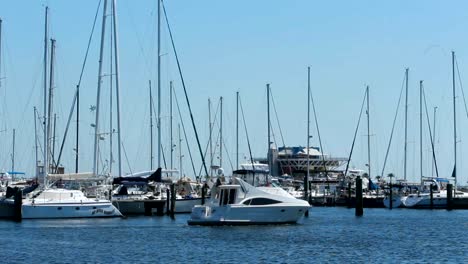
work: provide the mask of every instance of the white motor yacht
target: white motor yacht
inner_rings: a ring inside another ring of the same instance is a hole
[[[284,194],[274,194],[252,186],[239,178],[234,178],[238,184],[222,185],[211,190],[212,196],[206,205],[198,205],[193,208],[191,215],[191,219],[187,220],[189,225],[249,225],[272,224],[290,224],[297,223],[311,206],[306,201],[300,200]]]

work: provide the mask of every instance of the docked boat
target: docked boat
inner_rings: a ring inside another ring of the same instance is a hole
[[[274,224],[293,224],[298,222],[304,215],[310,206],[306,201],[297,199],[284,193],[276,194],[254,187],[239,178],[235,178],[236,184],[222,185],[215,187],[211,190],[212,196],[211,200],[205,205],[198,205],[193,208],[190,219],[188,221],[188,225],[251,225]]]
[[[407,196],[402,198],[402,202],[405,207],[410,208],[446,208],[448,203],[447,198],[447,191],[445,188],[445,184],[448,183],[448,179],[439,178],[435,178],[433,179],[424,181],[422,192],[411,194]],[[457,191],[453,193],[452,197],[457,198],[468,199],[468,193]],[[432,188],[432,205],[431,202],[431,197],[429,188]]]
[[[87,198],[80,190],[71,190],[59,188],[46,188],[46,189],[31,193],[31,195],[22,201],[21,212],[21,219],[43,219],[66,218],[85,218],[108,217],[117,217],[122,216],[118,209],[114,207],[109,200]],[[6,199],[5,202],[13,204],[15,203],[14,199]]]

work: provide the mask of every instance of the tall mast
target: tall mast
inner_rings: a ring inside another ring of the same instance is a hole
[[[34,107],[34,123],[35,141],[35,167],[36,179],[38,176],[38,172],[37,168],[38,164],[38,146],[37,129],[37,110],[35,106]]]
[[[308,200],[308,189],[309,185],[310,167],[310,150],[309,152],[310,144],[310,97],[311,93],[310,86],[310,67],[308,67],[308,82],[307,89],[308,87],[307,102],[307,144],[306,148],[307,154],[307,163],[306,174],[306,178],[304,186],[305,199]]]
[[[370,180],[371,178],[371,160],[370,135],[370,120],[369,95],[369,86],[366,87],[367,105],[367,135],[368,159],[368,174]]]
[[[422,125],[423,114],[422,105],[422,98],[423,82],[424,81],[420,80],[420,171],[421,185],[423,182],[423,143],[422,143],[423,141],[422,136],[423,138]]]
[[[182,157],[183,159],[182,150],[182,143],[181,134],[180,123],[178,124],[178,128],[179,148],[179,165],[180,177],[183,177],[183,172]]]
[[[119,53],[118,44],[117,23],[117,19],[116,0],[113,0],[112,4],[113,18],[113,26],[114,40],[115,74],[116,101],[117,107],[117,119],[118,151],[118,168],[119,176],[122,176],[122,161],[121,144],[122,146],[121,139],[121,134],[120,105],[120,92],[119,69]]]
[[[208,100],[208,108],[209,126],[209,139],[210,157],[210,176],[212,176],[213,157],[212,139],[212,130],[211,113],[211,101],[209,97]]]
[[[157,28],[158,26],[157,32],[158,36],[157,51],[157,60],[158,68],[157,72],[158,84],[158,120],[157,124],[158,128],[158,168],[161,168],[161,0],[157,0],[158,2],[158,17]]]
[[[239,169],[239,93],[237,90],[236,95],[236,169]]]
[[[457,172],[456,168],[457,160],[457,142],[456,115],[456,100],[455,79],[455,53],[456,52],[452,51],[452,78],[453,98],[453,111],[454,139],[453,137],[454,143],[454,165],[453,174],[454,180],[455,192],[456,194],[457,178]]]
[[[75,151],[75,173],[78,173],[79,169],[79,112],[80,114],[79,105],[79,85],[77,85],[76,100],[76,104],[77,109],[76,116],[76,132]]]
[[[53,123],[53,127],[52,140],[52,147],[51,156],[53,159],[54,160],[56,156],[55,155],[56,136],[56,123],[57,117],[55,112],[54,114]],[[54,172],[57,169],[54,165]],[[57,164],[56,164],[57,166],[59,165]]]
[[[43,145],[44,146],[43,153],[44,163],[43,161],[43,166],[44,184],[47,185],[46,181],[48,170],[48,164],[47,141],[47,80],[47,76],[48,70],[47,72],[48,60],[48,5],[45,8],[45,18],[44,29],[45,27],[44,36],[44,48],[43,69],[44,73],[43,94],[43,124],[44,128]]]
[[[94,143],[94,153],[93,168],[93,172],[95,176],[98,174],[98,159],[99,145],[98,147],[99,141],[99,118],[100,102],[100,98],[102,78],[102,73],[103,53],[105,37],[106,20],[107,4],[107,0],[104,0],[103,13],[102,25],[101,34],[100,53],[99,57],[98,78],[97,89],[97,93],[95,118],[95,122],[94,126],[95,128]]]
[[[52,123],[51,120],[53,109],[53,100],[54,78],[54,67],[55,45],[55,39],[51,39],[51,45],[50,64],[49,89],[48,104],[47,125],[47,135],[46,146],[48,163],[44,164],[47,166],[47,172],[49,169],[49,164],[51,161],[54,169],[55,167],[51,150],[50,143],[50,135],[52,127],[51,128]]]
[[[405,92],[406,93],[405,100],[405,133],[404,152],[404,179],[406,182],[407,178],[407,134],[408,106],[408,85],[409,79],[408,81],[409,73],[409,68],[406,68],[405,73],[405,81],[406,85]]]
[[[173,83],[174,82],[170,81],[170,122],[170,167],[171,171],[173,170],[173,154],[174,150],[173,135]],[[172,175],[172,171],[171,173],[171,177]]]
[[[221,95],[220,100],[220,149],[219,147],[220,155],[220,161],[219,165],[221,169],[222,168],[223,156],[223,98]]]
[[[435,153],[435,149],[436,133],[436,117],[437,107],[436,105],[433,109],[433,137],[432,141],[433,145],[433,150]],[[435,162],[434,154],[433,156],[432,173],[431,172],[432,176],[434,176],[434,172]]]
[[[112,178],[113,168],[113,160],[114,162],[113,153],[113,131],[114,133],[113,124],[113,56],[113,50],[114,50],[112,45],[114,36],[113,33],[113,24],[111,24],[110,44],[110,56],[109,54],[110,60],[110,66],[109,64],[110,72],[109,76],[110,81],[109,94],[110,92],[109,101],[109,174]]]
[[[0,17],[0,89],[1,87],[1,82],[2,78],[1,74],[2,58],[2,51],[1,53],[2,49],[2,20]]]
[[[12,169],[11,167],[12,172],[15,172],[15,137],[16,131],[17,130],[13,129],[13,133],[12,150]]]
[[[152,99],[152,95],[151,80],[149,80],[149,93],[150,115],[150,169],[152,172],[153,168],[153,162],[154,158],[153,153],[153,110]]]
[[[270,156],[271,140],[271,132],[270,127],[271,129],[270,116],[270,84],[266,84],[267,96],[267,138],[268,142],[267,143],[267,159],[268,163],[269,173],[271,176],[271,169],[272,171],[271,164]]]

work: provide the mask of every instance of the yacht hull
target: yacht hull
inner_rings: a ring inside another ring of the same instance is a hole
[[[192,211],[191,218],[188,222],[189,225],[257,225],[280,224],[290,224],[297,223],[311,206],[289,206],[285,205],[277,206],[253,206],[231,205],[227,206],[210,208],[209,206],[195,206]]]

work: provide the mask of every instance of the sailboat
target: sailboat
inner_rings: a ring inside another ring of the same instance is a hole
[[[45,131],[44,153],[43,180],[44,185],[42,189],[31,193],[22,201],[21,214],[21,219],[54,218],[83,218],[106,217],[117,217],[122,215],[118,209],[114,207],[109,200],[96,198],[95,199],[87,198],[81,190],[71,190],[58,187],[54,187],[54,183],[49,183],[48,178],[49,170],[54,168],[58,165],[49,163],[49,157],[51,157],[49,141],[50,139],[50,125],[53,102],[54,72],[55,40],[51,38],[51,49],[48,100],[47,109],[44,105]],[[47,56],[48,48],[47,39],[48,41],[47,31],[48,7],[46,7],[44,49],[44,95],[47,96]],[[105,1],[104,10],[104,18],[105,12],[107,1]],[[14,199],[9,199],[9,202],[15,203]],[[115,0],[112,5],[115,12]],[[43,102],[47,102],[46,97]]]

